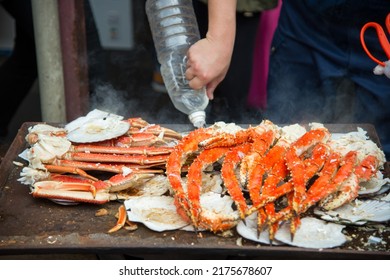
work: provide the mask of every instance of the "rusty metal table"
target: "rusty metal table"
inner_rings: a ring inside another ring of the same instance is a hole
[[[17,155],[27,147],[24,138],[27,132],[27,128],[36,123],[24,123],[9,148],[1,163],[0,170],[0,255],[30,254],[121,254],[137,257],[148,256],[173,259],[177,258],[184,259],[202,258],[207,259],[245,258],[252,259],[388,259],[390,255],[390,224],[384,224],[381,229],[367,231],[357,227],[349,227],[349,234],[355,237],[341,247],[330,249],[307,249],[288,246],[271,246],[260,244],[244,239],[241,244],[236,243],[239,237],[236,233],[231,237],[223,237],[210,233],[202,233],[202,238],[192,232],[178,231],[169,231],[161,233],[154,232],[141,225],[137,230],[131,232],[124,230],[111,234],[106,233],[116,222],[115,214],[121,203],[114,201],[101,206],[81,204],[73,206],[65,206],[56,204],[49,200],[33,198],[29,193],[29,188],[17,181],[22,167],[15,165],[12,161],[23,161]],[[332,132],[344,132],[355,131],[358,126],[366,130],[373,141],[379,142],[373,126],[364,124],[331,124],[325,125]],[[379,234],[386,243],[373,245],[367,244],[368,237],[373,234]],[[165,125],[180,131],[188,131],[191,127],[184,125]],[[96,217],[95,212],[101,208],[107,208],[109,215]],[[388,167],[385,172],[389,176]]]

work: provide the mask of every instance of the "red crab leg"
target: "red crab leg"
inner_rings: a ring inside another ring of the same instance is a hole
[[[140,155],[121,155],[105,154],[83,153],[66,153],[64,157],[65,159],[70,160],[90,162],[107,162],[114,163],[112,162],[119,163],[134,163],[142,165],[147,164],[156,164],[160,163],[161,164],[165,163],[169,155],[146,156]]]
[[[333,200],[332,198],[337,195],[336,193],[340,188],[345,181],[351,176],[356,164],[357,160],[357,151],[351,151],[346,154],[342,160],[336,158],[339,156],[336,154],[332,155],[328,163],[324,168],[324,174],[317,179],[313,184],[308,191],[308,195],[307,199],[303,202],[301,211],[306,211],[310,207],[322,199],[324,200],[322,207],[329,202]],[[340,189],[342,196],[350,194],[348,193],[343,193]]]
[[[264,156],[267,151],[268,151],[275,140],[275,135],[274,131],[270,130],[258,135],[254,132],[257,130],[252,130],[252,134],[251,138],[253,139],[252,150],[247,156],[245,156],[241,163],[240,171],[241,179],[241,183],[245,185],[246,178],[251,176],[254,171],[255,166],[259,164],[259,162]]]
[[[139,173],[133,172],[127,175],[119,174],[115,175],[108,180],[104,181],[105,182],[109,185],[109,190],[111,193],[114,192],[118,192],[138,185],[150,179],[155,176],[155,174],[145,173]]]
[[[166,172],[168,179],[175,194],[175,204],[177,208],[177,212],[185,219],[191,216],[190,209],[187,199],[187,197],[182,185],[181,175],[182,173],[182,168],[189,154],[197,151],[199,142],[211,136],[211,132],[206,129],[201,128],[193,131],[185,137],[182,140],[175,148],[173,152],[169,155],[166,166]]]
[[[114,164],[94,162],[73,161],[71,160],[60,160],[56,159],[52,164],[61,167],[70,167],[83,170],[96,171],[100,171],[116,173],[123,173],[125,169],[129,169],[135,172],[160,173],[164,172],[163,170],[150,168],[155,165],[147,165],[125,164]],[[157,166],[162,165],[160,164],[156,165]],[[61,170],[57,171],[61,173]],[[55,173],[54,169],[52,169]],[[78,174],[81,175],[83,174]]]
[[[301,157],[304,153],[317,144],[322,142],[326,142],[329,138],[330,134],[328,130],[324,128],[320,128],[318,129],[314,129],[307,132],[292,145],[286,154],[286,159],[287,165],[291,172],[292,178],[294,185],[294,190],[293,207],[294,211],[298,212],[300,207],[301,202],[306,198],[306,186],[307,176],[305,176],[307,166],[305,164]]]
[[[250,175],[248,182],[247,188],[248,188],[253,205],[256,209],[263,207],[265,203],[260,206],[261,202],[265,200],[265,197],[267,197],[270,189],[275,189],[278,183],[282,180],[287,176],[288,172],[287,168],[285,164],[284,155],[286,151],[285,147],[280,145],[276,145],[269,150],[269,151],[261,160]],[[271,185],[271,178],[268,180],[267,186],[263,186],[263,177],[267,172],[267,178],[270,177],[277,179],[277,183],[272,181],[275,185]],[[264,192],[268,192],[267,194]]]
[[[105,192],[99,192],[93,193],[94,186],[90,184],[82,183],[63,182],[53,181],[42,181],[34,183],[32,193],[33,197],[53,199],[58,199],[89,203],[98,204],[102,204],[106,203],[110,201],[110,195]]]
[[[356,167],[355,172],[360,180],[363,181],[368,181],[377,171],[377,170],[379,163],[378,158],[372,155],[369,155],[363,159],[360,164]]]
[[[82,152],[97,153],[118,154],[122,154],[145,155],[165,155],[170,153],[173,149],[173,147],[147,147],[143,146],[137,147],[118,147],[116,146],[112,147],[102,146],[96,145],[84,144],[82,145],[77,145],[72,147],[72,152]]]
[[[66,173],[77,174],[83,177],[90,179],[94,181],[97,181],[100,180],[88,174],[83,170],[79,168],[71,166],[67,166],[49,165],[45,165],[45,168],[50,172],[62,173]]]
[[[222,158],[227,152],[229,148],[216,148],[212,149],[209,149],[202,151],[189,167],[188,171],[187,196],[189,201],[190,207],[191,219],[195,227],[198,227],[198,223],[199,217],[201,210],[200,200],[200,196],[202,184],[202,175],[204,168]]]
[[[221,175],[223,179],[225,185],[231,197],[235,203],[238,209],[241,218],[244,219],[246,214],[247,206],[244,195],[243,194],[238,180],[236,177],[235,170],[237,166],[245,155],[250,151],[252,145],[249,143],[247,143],[233,148],[230,152],[227,153],[221,168]]]

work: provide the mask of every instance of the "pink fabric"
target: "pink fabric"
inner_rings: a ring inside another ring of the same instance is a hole
[[[282,0],[280,0],[276,8],[262,12],[259,22],[258,32],[257,30],[253,61],[252,78],[250,89],[247,102],[250,107],[265,109],[267,100],[267,84],[268,70],[270,51],[273,35],[277,26]]]

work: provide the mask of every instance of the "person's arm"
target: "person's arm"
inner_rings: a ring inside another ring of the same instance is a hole
[[[186,73],[186,77],[189,81],[189,85],[196,90],[206,86],[207,94],[209,99],[213,99],[213,92],[217,86],[225,77],[229,67],[233,50],[236,30],[236,8],[237,0],[208,0],[208,6],[209,20],[208,31],[205,37],[190,47],[188,54],[188,67]]]

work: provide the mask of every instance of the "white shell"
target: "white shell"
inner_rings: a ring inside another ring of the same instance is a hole
[[[376,175],[376,177],[371,178],[369,181],[360,183],[360,186],[359,195],[365,195],[383,193],[383,192],[388,190],[388,186],[390,183],[390,179],[388,178],[383,178],[383,173],[379,171],[378,171]]]
[[[124,134],[129,130],[130,126],[129,122],[122,121],[123,117],[113,114],[95,109],[88,114],[84,117],[81,117],[71,122],[64,127],[68,130],[67,138],[68,140],[77,143],[89,143],[102,141],[118,137]]]
[[[265,227],[263,231],[258,234],[257,229],[257,213],[253,213],[245,219],[245,224],[244,221],[240,221],[237,226],[236,229],[239,235],[249,240],[265,244],[271,244],[269,237],[269,234],[268,227]],[[277,240],[272,241],[272,245],[281,245],[285,243],[283,243]]]
[[[142,196],[138,197],[131,198],[125,201],[124,204],[127,210],[127,214],[130,221],[143,223],[145,226],[154,231],[160,232],[170,230],[174,230],[182,228],[188,225],[177,213],[173,198],[168,196]]]
[[[306,217],[301,219],[301,223],[294,236],[293,240],[291,240],[290,223],[284,223],[279,229],[276,233],[275,238],[276,239],[287,244],[298,247],[318,249],[326,248],[330,248],[337,247],[345,243],[347,240],[346,236],[342,233],[343,225],[328,223],[318,219],[310,217]]]
[[[321,216],[322,219],[336,221],[341,223],[350,224],[350,223],[362,225],[368,221],[377,222],[384,222],[390,220],[390,202],[385,201],[373,200],[359,200],[357,199],[350,203],[336,209],[329,211],[323,211],[317,208],[313,210],[315,214]]]

